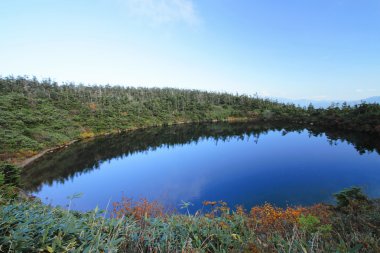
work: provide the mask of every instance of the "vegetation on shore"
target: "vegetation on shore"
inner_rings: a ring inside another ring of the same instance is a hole
[[[195,214],[165,213],[159,203],[144,200],[136,201],[125,199],[118,203],[114,203],[111,218],[107,218],[108,214],[97,209],[86,213],[76,212],[69,209],[56,208],[44,205],[38,200],[17,194],[18,180],[18,169],[10,164],[1,164],[0,173],[0,252],[378,252],[380,248],[380,200],[370,200],[357,188],[346,189],[335,195],[337,202],[335,206],[320,204],[309,207],[289,207],[285,209],[277,208],[269,204],[253,207],[249,210],[245,210],[241,207],[229,208],[226,203],[219,201],[204,201],[204,208]],[[183,203],[182,207],[186,209],[189,203]]]
[[[270,131],[278,131],[283,135],[295,131],[307,131],[310,136],[314,136],[325,135],[330,144],[333,145],[337,142],[346,142],[351,144],[359,153],[374,152],[380,155],[380,136],[377,137],[370,134],[347,131],[324,130],[315,126],[307,126],[306,130],[297,124],[291,124],[284,122],[259,122],[234,122],[200,123],[186,124],[139,129],[124,133],[98,137],[90,140],[77,142],[71,145],[70,148],[63,149],[58,152],[52,152],[45,155],[36,162],[26,166],[22,171],[21,180],[24,189],[31,192],[37,192],[43,184],[53,184],[53,182],[64,182],[74,177],[79,174],[86,173],[99,168],[101,164],[115,158],[121,158],[132,155],[136,153],[157,149],[161,147],[172,147],[180,145],[184,145],[204,139],[212,139],[218,142],[222,142],[234,137],[236,138],[245,136],[257,142]]]
[[[50,80],[39,81],[35,78],[17,77],[1,77],[0,85],[0,160],[11,160],[17,157],[29,157],[44,149],[64,144],[76,139],[85,138],[112,132],[116,132],[143,127],[188,122],[203,122],[219,120],[252,120],[283,121],[296,123],[300,125],[314,125],[329,128],[367,132],[375,134],[380,134],[380,104],[363,104],[352,107],[345,105],[333,105],[326,109],[315,109],[312,105],[307,108],[301,108],[291,104],[284,104],[265,99],[243,95],[235,95],[224,93],[216,93],[193,90],[121,87],[117,86],[93,86],[77,85],[70,83],[60,85]]]
[[[380,200],[369,200],[358,188],[346,189],[336,195],[337,206],[320,204],[310,207],[289,207],[285,209],[277,208],[267,204],[246,210],[241,207],[229,207],[226,203],[218,201],[205,201],[203,209],[194,214],[166,213],[159,203],[126,199],[119,203],[114,202],[111,219],[105,211],[95,210],[91,212],[83,213],[57,207],[46,206],[39,201],[23,194],[20,188],[20,169],[10,163],[0,163],[0,252],[198,252],[380,252]],[[150,126],[194,122],[248,120],[278,122],[284,122],[300,128],[308,127],[312,134],[319,134],[321,129],[337,129],[369,133],[379,136],[380,132],[380,104],[363,104],[352,107],[345,105],[333,105],[326,109],[301,108],[291,104],[283,104],[261,98],[223,93],[215,93],[192,90],[98,86],[89,86],[69,84],[60,85],[49,80],[40,81],[23,77],[6,77],[0,79],[0,160],[14,161],[17,157],[25,158],[47,148],[66,144],[73,140]],[[330,132],[331,140],[342,138],[352,142],[360,150],[362,142],[349,136],[336,136]],[[140,145],[127,151],[140,150],[153,145],[135,137],[128,136]],[[168,138],[167,143],[186,143],[186,138],[180,140]],[[227,126],[227,131],[243,133],[248,129],[231,129]],[[107,139],[99,139],[96,145],[88,147],[96,150],[98,143],[107,143]],[[157,128],[151,134],[163,134]],[[154,141],[153,146],[161,145],[158,139]],[[111,148],[108,155],[114,155],[116,151]],[[200,138],[196,133],[189,138]],[[185,210],[189,203],[182,203]],[[89,158],[89,163],[97,162]],[[163,132],[169,136],[171,132]]]

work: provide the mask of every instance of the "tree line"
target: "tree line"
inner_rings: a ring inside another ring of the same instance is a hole
[[[227,121],[242,120],[275,121],[283,121],[305,125],[315,125],[331,128],[380,134],[380,105],[363,103],[355,106],[333,104],[325,109],[316,109],[311,105],[307,107],[299,107],[293,104],[285,104],[255,96],[169,88],[154,88],[114,86],[106,85],[87,85],[71,83],[58,83],[49,79],[40,81],[36,77],[0,77],[0,158],[4,159],[19,155],[25,156],[44,148],[64,143],[77,138],[83,138],[106,133],[149,126],[189,122]]]

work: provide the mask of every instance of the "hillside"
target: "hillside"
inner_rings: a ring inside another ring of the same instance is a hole
[[[40,81],[23,77],[6,77],[0,79],[0,158],[4,160],[16,157],[28,157],[45,148],[67,143],[75,139],[150,126],[188,122],[200,122],[220,120],[260,120],[296,122],[300,124],[311,124],[340,129],[380,133],[380,105],[372,104],[363,104],[353,107],[331,107],[327,109],[315,109],[311,107],[305,109],[289,104],[283,104],[264,99],[242,95],[233,95],[225,93],[215,93],[193,90],[124,87],[116,86],[89,86],[70,84],[59,84],[50,80]]]

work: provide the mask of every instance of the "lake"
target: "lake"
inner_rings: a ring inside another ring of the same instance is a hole
[[[98,207],[105,209],[108,203],[118,201],[124,196],[136,199],[145,198],[158,201],[168,208],[179,208],[181,201],[192,202],[191,211],[201,208],[203,200],[224,200],[231,206],[240,204],[247,208],[268,202],[281,207],[300,205],[310,205],[321,202],[333,203],[333,194],[346,187],[361,186],[370,197],[380,197],[380,141],[378,137],[361,134],[318,129],[312,126],[307,128],[278,123],[274,124],[272,123],[224,123],[181,125],[142,129],[116,135],[106,136],[73,144],[67,148],[47,155],[25,168],[21,178],[25,190],[42,199],[43,203],[65,206],[69,203],[68,197],[79,193],[83,194],[80,198],[72,200],[71,209],[86,211]]]

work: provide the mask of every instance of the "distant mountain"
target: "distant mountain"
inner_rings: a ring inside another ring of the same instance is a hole
[[[380,104],[380,96],[373,96],[375,97],[371,97],[360,100],[354,100],[350,101],[338,100],[332,101],[334,100],[317,100],[301,99],[297,99],[277,98],[269,98],[272,100],[284,103],[292,103],[296,105],[303,107],[307,106],[306,107],[311,103],[316,108],[325,108],[329,107],[332,103],[337,103],[341,104],[345,102],[349,105],[352,106],[359,104],[363,102],[370,103],[376,103]]]
[[[364,100],[368,103],[379,103],[380,105],[380,96],[376,96],[372,97],[366,99]]]

